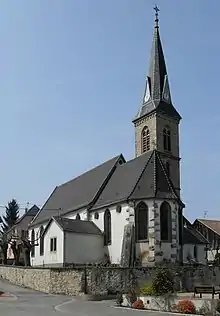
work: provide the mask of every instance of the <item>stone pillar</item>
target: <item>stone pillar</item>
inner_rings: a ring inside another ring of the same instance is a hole
[[[160,263],[162,261],[163,257],[163,253],[161,249],[161,242],[160,229],[161,231],[160,222],[160,205],[158,203],[154,203],[155,205],[155,263]]]
[[[151,207],[149,204],[149,222],[148,227],[149,245],[149,250],[148,261],[149,265],[154,265],[155,261],[155,210],[154,203],[152,203]]]

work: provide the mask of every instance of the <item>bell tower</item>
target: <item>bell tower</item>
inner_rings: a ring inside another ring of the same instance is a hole
[[[159,19],[158,14],[159,10],[157,6],[154,8],[155,12],[155,19],[153,41],[148,74],[146,78],[144,93],[140,108],[133,121],[135,128],[135,154],[138,156],[155,149],[159,152],[168,175],[172,182],[177,193],[180,194],[180,168],[179,145],[179,124],[181,119],[180,115],[173,105],[165,61],[159,30]]]

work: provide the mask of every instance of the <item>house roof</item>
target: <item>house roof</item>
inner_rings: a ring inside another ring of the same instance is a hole
[[[37,205],[33,205],[30,209],[26,211],[26,213],[22,216],[36,216],[36,215],[40,209]]]
[[[160,157],[160,153],[155,150],[146,153],[121,165],[119,165],[109,180],[101,194],[92,208],[92,210],[109,205],[113,203],[130,199],[135,200],[133,199],[151,198],[155,197],[160,198],[168,198],[179,199],[167,174],[164,166]]]
[[[209,243],[207,239],[195,229],[191,227],[186,227],[186,225],[183,229],[183,243],[186,244],[207,244]]]
[[[39,211],[39,207],[35,205],[33,205],[30,209],[25,212],[17,221],[7,232],[8,233],[23,221],[26,217],[30,217],[30,221],[31,223],[31,219],[36,216]]]
[[[89,234],[101,235],[103,234],[101,230],[91,221],[77,220],[70,219],[57,216],[54,216],[49,222],[45,229],[43,234],[45,234],[52,222],[54,220],[63,231],[72,233]]]
[[[87,207],[96,198],[98,193],[102,190],[106,182],[114,170],[117,163],[124,163],[124,158],[121,154],[90,170],[75,178],[61,185],[56,187],[42,208],[32,222],[31,226],[42,223],[48,220],[53,216],[62,215],[70,211],[79,209],[83,207]]]
[[[220,220],[202,219],[198,219],[195,221],[198,221],[213,231],[219,235],[220,235]]]

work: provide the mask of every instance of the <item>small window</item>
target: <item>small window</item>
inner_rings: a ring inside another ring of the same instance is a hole
[[[78,213],[77,212],[76,219],[77,220],[81,220],[80,214]]]
[[[121,205],[117,205],[116,210],[117,213],[121,213],[122,208]]]
[[[44,238],[43,231],[44,233],[44,228],[42,225],[40,228],[40,255],[41,257],[44,253]]]
[[[143,153],[150,150],[150,133],[148,127],[145,126],[142,131],[141,139],[142,153]]]
[[[56,252],[57,248],[57,239],[58,238],[54,237],[50,239],[50,251],[52,252]]]
[[[171,133],[169,127],[165,127],[163,130],[163,146],[165,151],[169,151],[170,153],[171,149]]]
[[[35,245],[34,247],[35,241],[35,234],[34,229],[32,229],[31,234],[31,246],[32,244],[31,252],[31,257],[34,257],[35,255]]]
[[[99,213],[97,212],[95,212],[94,217],[95,219],[99,219]]]
[[[21,230],[21,238],[24,239],[27,237],[27,231],[25,230]]]

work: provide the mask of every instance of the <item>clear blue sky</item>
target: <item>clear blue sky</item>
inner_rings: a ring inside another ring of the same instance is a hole
[[[153,31],[153,12],[154,0],[39,0],[35,1],[23,0],[2,0],[0,8],[0,105],[1,111],[0,138],[1,142],[0,193],[0,204],[5,205],[10,199],[15,198],[22,204],[29,202],[42,205],[55,186],[122,152],[128,160],[134,156],[134,129],[131,121],[140,105],[144,87],[145,76],[147,71]],[[219,37],[220,23],[219,15],[220,1],[216,0],[210,5],[209,1],[193,0],[180,1],[172,0],[158,0],[160,11],[160,30],[163,43],[174,104],[183,117],[181,124],[182,185],[182,194],[186,207],[185,214],[191,219],[203,217],[204,211],[208,211],[208,217],[220,218],[220,138],[219,80],[220,66],[220,41]]]

